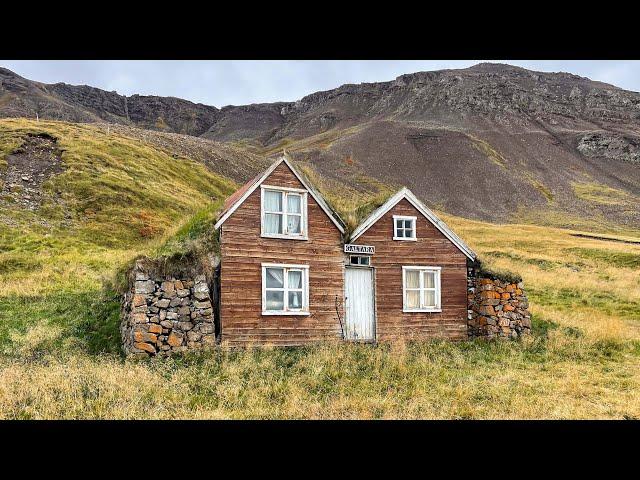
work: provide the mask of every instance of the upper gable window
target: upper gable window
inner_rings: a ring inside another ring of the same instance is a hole
[[[307,239],[307,190],[279,187],[261,186],[261,235],[264,237],[297,239]]]
[[[416,216],[401,216],[393,215],[394,233],[393,240],[403,240],[416,241]]]

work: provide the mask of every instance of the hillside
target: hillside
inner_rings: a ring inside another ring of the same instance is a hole
[[[587,229],[636,229],[640,224],[640,94],[571,74],[535,72],[507,65],[482,64],[466,69],[405,74],[390,82],[350,85],[309,95],[297,101],[217,108],[204,106],[173,98],[130,96],[126,97],[87,86],[47,85],[28,80],[0,68],[0,116],[34,116],[78,122],[109,122],[163,132],[187,134],[230,144],[229,148],[259,155],[273,155],[286,148],[294,158],[309,164],[323,177],[348,187],[368,191],[373,180],[395,186],[406,185],[433,208],[469,218],[503,222],[521,222]],[[248,177],[234,160],[227,168],[233,178],[241,182]]]
[[[640,418],[640,291],[640,238],[600,238],[558,229],[516,224],[506,227],[443,214],[446,222],[494,267],[521,272],[531,301],[533,336],[520,342],[431,342],[415,344],[367,345],[333,344],[297,349],[268,349],[194,354],[157,361],[138,362],[122,358],[118,331],[120,302],[112,286],[118,271],[136,256],[179,251],[176,247],[210,232],[215,211],[238,183],[209,169],[237,161],[256,170],[255,158],[238,150],[199,138],[193,143],[178,134],[149,134],[136,128],[21,120],[0,120],[0,169],[4,183],[0,203],[0,419],[59,418],[599,418]],[[324,191],[338,191],[342,185],[308,170]],[[336,205],[344,215],[359,202],[354,191],[354,201]],[[203,155],[197,161],[188,154]]]

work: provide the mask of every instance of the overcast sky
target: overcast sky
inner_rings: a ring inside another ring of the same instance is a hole
[[[486,60],[424,61],[237,61],[0,61],[1,65],[26,78],[46,83],[63,82],[76,85],[85,84],[126,95],[139,94],[177,97],[218,107],[232,105],[281,101],[295,101],[310,93],[334,88],[346,83],[389,81],[402,74],[449,68],[465,68]],[[564,71],[615,85],[636,92],[640,92],[640,61],[513,61],[504,62],[534,70],[551,72]]]

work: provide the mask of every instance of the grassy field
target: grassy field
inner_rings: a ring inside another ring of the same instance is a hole
[[[178,252],[209,227],[221,200],[235,188],[235,184],[186,159],[175,158],[124,136],[96,132],[88,125],[2,120],[0,124],[0,152],[10,153],[28,132],[45,131],[59,139],[66,169],[46,187],[65,191],[62,206],[71,221],[49,208],[27,213],[9,204],[0,204],[0,418],[601,418],[640,418],[640,244],[573,236],[571,231],[528,225],[497,225],[441,215],[491,266],[521,272],[531,303],[534,335],[517,342],[459,342],[399,343],[368,346],[337,343],[298,349],[253,349],[192,354],[164,360],[135,361],[122,358],[119,348],[118,298],[108,286],[118,268],[140,253]],[[626,230],[625,240],[640,239],[640,232]]]

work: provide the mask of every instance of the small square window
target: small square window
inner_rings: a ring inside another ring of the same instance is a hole
[[[350,258],[350,263],[351,265],[360,266],[370,266],[370,257],[368,256],[351,255]]]
[[[393,216],[394,228],[394,240],[416,240],[416,217],[397,216]]]

